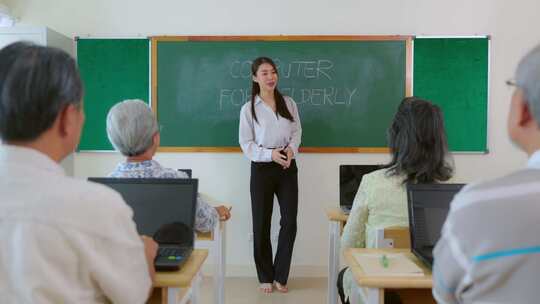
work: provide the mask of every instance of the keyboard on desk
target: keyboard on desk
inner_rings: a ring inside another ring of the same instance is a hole
[[[181,257],[183,252],[185,252],[184,248],[163,247],[161,247],[159,248],[158,249],[157,256],[160,257]]]
[[[184,247],[160,246],[155,259],[154,264],[157,270],[178,270],[183,263],[188,259],[193,249],[190,247]]]
[[[159,247],[158,249],[157,256],[160,257],[176,257],[177,260],[178,258],[179,257],[187,257],[190,253],[190,248],[184,247]]]

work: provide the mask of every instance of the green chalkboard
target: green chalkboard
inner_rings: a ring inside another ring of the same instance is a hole
[[[282,92],[293,97],[299,107],[303,129],[303,147],[316,147],[305,151],[337,151],[344,152],[376,150],[386,146],[385,131],[396,108],[407,89],[406,75],[413,79],[413,94],[433,101],[441,106],[444,112],[451,151],[487,152],[487,118],[489,42],[488,38],[414,38],[414,75],[408,75],[408,44],[404,38],[387,38],[381,41],[358,40],[292,41],[288,38],[277,41],[235,41],[235,37],[227,37],[219,41],[197,41],[155,38],[152,62],[154,103],[162,129],[162,145],[166,149],[174,150],[181,146],[203,151],[211,151],[210,146],[221,152],[220,147],[238,147],[238,116],[241,105],[250,98],[250,62],[257,56],[269,56],[277,61],[281,75],[279,85]],[[87,118],[79,150],[111,150],[105,131],[105,117],[111,106],[122,99],[137,98],[149,101],[149,39],[77,39],[77,57],[85,87],[85,109]]]
[[[113,149],[107,138],[106,129],[106,116],[110,108],[116,103],[125,99],[140,99],[149,102],[149,39],[86,39],[78,38],[77,43],[77,59],[85,89],[84,106],[86,117],[79,150],[109,150]]]
[[[161,145],[166,148],[181,147],[238,147],[238,125],[240,108],[250,98],[251,84],[250,64],[253,59],[260,56],[271,57],[277,63],[280,77],[278,85],[281,92],[293,98],[298,106],[303,130],[302,147],[339,148],[355,147],[374,148],[386,146],[386,130],[399,102],[406,94],[406,65],[407,43],[405,38],[395,40],[373,41],[366,40],[348,41],[216,41],[173,41],[166,39],[156,41],[156,94],[157,114],[161,129]]]
[[[421,38],[414,40],[414,74],[413,89],[414,95],[428,99],[441,106],[444,114],[449,144],[452,151],[480,152],[487,152],[487,118],[488,86],[489,38]]]

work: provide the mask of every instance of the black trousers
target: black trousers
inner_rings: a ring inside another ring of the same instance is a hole
[[[251,162],[251,171],[250,188],[252,209],[254,252],[254,256],[259,282],[264,283],[270,283],[276,281],[283,285],[287,284],[289,274],[293,248],[297,230],[298,192],[297,166],[295,160],[292,160],[290,168],[284,169],[278,164],[273,162],[267,163]],[[274,261],[272,251],[270,231],[274,194],[278,199],[281,217],[277,251]]]

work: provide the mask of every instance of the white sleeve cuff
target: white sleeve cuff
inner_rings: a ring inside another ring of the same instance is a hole
[[[261,160],[265,162],[272,162],[272,149],[264,149],[262,154],[262,158]]]

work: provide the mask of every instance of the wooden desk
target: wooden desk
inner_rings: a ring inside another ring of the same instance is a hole
[[[348,218],[348,216],[339,208],[336,207],[326,208],[326,213],[329,223],[329,249],[328,272],[328,280],[327,285],[328,291],[327,304],[337,304],[338,295],[337,290],[337,276],[339,271],[340,261],[340,237],[342,229]]]
[[[195,249],[189,258],[179,271],[171,272],[157,272],[155,280],[154,287],[161,289],[161,303],[173,304],[174,303],[185,303],[198,304],[198,299],[199,287],[202,275],[201,274],[201,268],[208,255],[208,250],[202,249]]]
[[[432,276],[431,271],[412,254],[409,249],[396,249],[392,248],[384,249],[365,249],[353,248],[345,251],[345,259],[353,274],[354,278],[354,289],[351,295],[351,303],[359,303],[359,297],[363,298],[363,303],[370,304],[384,304],[384,289],[406,290],[406,295],[418,297],[411,303],[435,303],[431,295],[432,281]],[[424,276],[380,276],[366,275],[363,270],[357,263],[353,256],[354,252],[359,253],[384,253],[388,254],[395,253],[404,253],[424,271]]]
[[[225,237],[226,233],[225,228],[227,223],[221,220],[212,232],[202,233],[197,232],[197,237],[195,243],[195,247],[198,248],[209,249],[214,261],[214,269],[213,273],[214,283],[214,304],[223,304],[225,296],[224,286],[226,259],[226,253],[225,251],[226,241]]]

